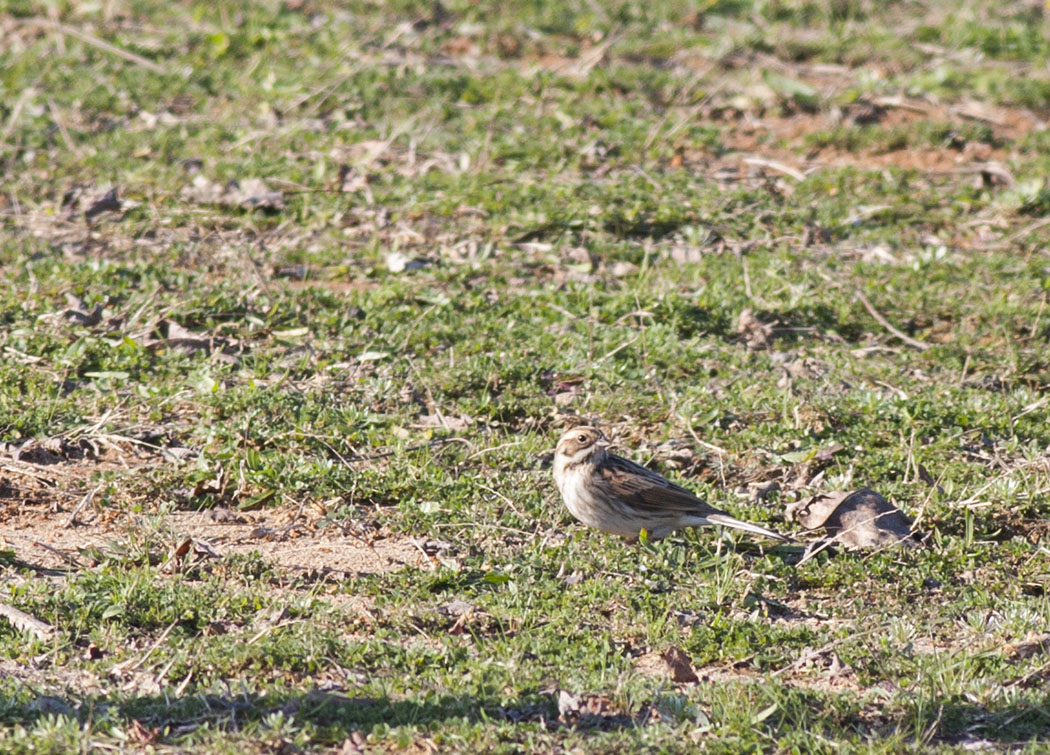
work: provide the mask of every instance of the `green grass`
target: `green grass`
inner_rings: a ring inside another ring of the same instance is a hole
[[[1036,5],[712,1],[688,12],[678,3],[154,3],[0,3],[0,432],[0,527],[5,601],[57,628],[45,641],[0,622],[0,748],[14,753],[119,748],[221,752],[338,750],[349,737],[366,751],[956,751],[976,744],[1040,752],[1050,740],[1046,667],[1050,340],[1047,204],[1047,19]],[[783,505],[816,491],[871,486],[919,520],[926,548],[874,553],[827,552],[802,562],[800,548],[761,549],[749,537],[704,530],[634,547],[571,523],[550,480],[550,451],[559,431],[579,418],[599,420],[626,453],[673,475],[733,514],[784,530]],[[168,524],[173,513],[212,509],[248,512],[276,530],[294,521],[303,544],[335,531],[362,541],[416,542],[428,560],[380,573],[292,571],[273,562],[262,534],[257,554],[175,554],[183,538]],[[111,520],[114,543],[85,545],[61,571],[33,568],[40,552],[8,522],[31,511],[57,533],[90,491],[93,528]],[[699,684],[644,674],[639,658],[676,646],[691,658]],[[745,307],[773,328],[767,348],[751,352],[736,325]],[[57,465],[8,463],[6,453],[65,440]],[[227,189],[257,178],[282,202],[252,209]],[[930,348],[912,350],[870,315],[858,291],[894,326]],[[84,213],[112,186],[124,202],[119,212]],[[878,102],[874,123],[839,118]],[[979,170],[984,160],[999,161],[1014,184]],[[559,712],[561,691],[580,702],[580,712]]]

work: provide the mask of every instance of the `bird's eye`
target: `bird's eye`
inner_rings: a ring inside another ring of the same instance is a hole
[[[577,440],[581,443],[585,443],[587,439],[587,435],[581,434],[577,436]]]

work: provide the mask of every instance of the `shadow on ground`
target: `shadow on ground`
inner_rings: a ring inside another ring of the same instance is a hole
[[[43,718],[75,720],[82,727],[124,720],[123,730],[142,744],[175,744],[198,729],[236,731],[251,725],[270,726],[267,720],[280,713],[279,721],[292,721],[297,727],[309,723],[321,731],[324,739],[339,743],[358,732],[368,734],[375,725],[430,727],[435,724],[472,723],[503,721],[512,726],[534,724],[547,730],[609,731],[631,729],[664,719],[654,703],[629,716],[604,707],[605,698],[573,695],[571,710],[559,712],[559,692],[542,692],[507,702],[441,693],[421,699],[399,700],[369,696],[357,697],[339,690],[316,689],[300,694],[198,694],[172,700],[163,695],[133,697],[123,701],[104,696],[79,698],[47,695],[0,697],[0,720],[30,728]],[[1041,685],[1037,695],[997,707],[958,701],[925,701],[893,716],[879,716],[877,726],[848,713],[854,732],[868,742],[915,733],[921,740],[964,746],[982,742],[988,747],[1050,742],[1050,695]],[[768,739],[776,739],[813,723],[801,724],[786,710],[778,710],[761,724]],[[797,689],[817,711],[827,712],[825,694]],[[715,734],[720,722],[713,718]]]

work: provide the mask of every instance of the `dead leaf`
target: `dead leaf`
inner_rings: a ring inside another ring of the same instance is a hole
[[[559,722],[583,729],[621,727],[632,724],[634,720],[619,709],[609,698],[599,695],[582,694],[578,696],[563,689],[558,691],[558,702]]]
[[[69,306],[63,313],[63,316],[70,320],[82,325],[89,327],[93,327],[101,322],[103,309],[101,305],[97,304],[89,311],[86,302],[71,293],[66,293],[66,299]]]
[[[189,339],[198,338],[199,336],[172,319],[163,319],[157,325],[165,331],[165,337],[169,339]]]
[[[347,164],[344,163],[339,166],[338,173],[338,180],[339,190],[345,193],[351,193],[359,191],[367,192],[368,203],[373,204],[371,194],[368,189],[368,185],[370,180],[367,174],[361,173]]]
[[[191,494],[194,498],[206,495],[220,496],[225,489],[227,481],[227,474],[226,470],[221,463],[217,463],[215,467],[214,475],[202,479],[197,482]]]
[[[571,274],[575,274],[581,276],[585,276],[593,272],[594,268],[594,262],[591,257],[590,253],[585,247],[569,247],[563,251],[563,265]]]
[[[86,661],[100,660],[105,657],[105,651],[93,642],[89,644],[82,657]]]
[[[183,187],[180,196],[185,200],[193,201],[198,204],[220,204],[224,194],[224,187],[199,173],[194,175],[192,183],[188,186]]]
[[[574,715],[579,713],[581,705],[579,696],[573,694],[563,689],[558,692],[558,706],[559,718],[563,720],[567,719]]]
[[[222,557],[209,542],[198,538],[193,538],[193,546],[195,555],[202,557],[206,557],[214,559],[221,559]]]
[[[443,428],[455,432],[463,431],[474,422],[473,418],[466,415],[457,416],[430,414],[425,414],[420,416],[418,421],[415,426],[426,428]]]
[[[877,492],[865,488],[849,493],[842,491],[833,491],[812,496],[789,505],[786,512],[788,518],[811,530],[824,527],[833,540],[848,547],[865,548],[891,545],[912,546],[918,545],[912,537],[910,520],[897,508]]]
[[[209,179],[201,174],[197,174],[190,185],[183,188],[179,195],[185,200],[200,204],[212,204],[239,207],[243,209],[262,209],[270,211],[277,211],[285,208],[283,193],[271,190],[263,180],[256,178],[251,178],[240,181],[234,180],[223,186]]]
[[[240,182],[234,181],[227,188],[230,204],[236,204],[245,209],[263,209],[273,211],[284,209],[285,205],[282,192],[271,190],[262,179],[252,178]]]
[[[119,196],[119,189],[115,187],[108,191],[101,197],[94,201],[84,212],[85,220],[90,224],[93,219],[98,215],[106,211],[118,212],[122,209],[123,204]]]
[[[836,490],[814,495],[789,504],[786,508],[785,514],[788,521],[796,521],[808,529],[817,529],[821,527],[835,507],[845,499],[851,493]]]
[[[748,351],[763,350],[768,348],[770,338],[772,334],[772,328],[758,319],[750,308],[745,308],[740,314],[737,324],[737,331],[743,338],[745,346]]]
[[[635,662],[636,669],[644,675],[660,678],[670,678],[673,682],[681,684],[689,684],[698,683],[699,679],[692,665],[692,660],[690,656],[676,646],[671,646],[661,653],[653,651],[640,656]]]
[[[451,635],[457,635],[465,633],[468,625],[475,616],[476,609],[474,605],[466,601],[458,599],[446,604],[438,608],[440,614],[451,617],[456,617],[451,626],[447,629],[447,633]]]
[[[1050,652],[1050,635],[1030,633],[1024,641],[1010,644],[1005,649],[1006,655],[1014,659],[1027,659]]]
[[[556,404],[560,406],[567,406],[571,404],[576,396],[576,392],[572,391],[566,391],[555,394],[554,399]]]
[[[126,733],[131,740],[140,745],[151,744],[157,741],[160,735],[159,729],[145,726],[138,719],[132,719],[127,729]]]
[[[89,440],[85,438],[72,442],[62,436],[54,436],[44,439],[29,439],[19,447],[11,449],[11,456],[13,460],[41,466],[60,463],[69,460],[77,460],[85,458],[96,458],[100,455],[98,448]]]
[[[572,587],[581,582],[584,576],[582,571],[576,570],[569,575],[562,579],[562,584],[566,587]]]
[[[669,258],[674,262],[681,264],[699,263],[703,260],[704,254],[704,250],[698,246],[682,244],[673,244],[666,253]]]
[[[359,731],[354,731],[344,741],[337,755],[361,755],[367,751],[367,740],[365,735]]]
[[[181,562],[189,551],[192,541],[190,538],[185,538],[174,551],[171,557],[175,562]]]
[[[476,609],[474,605],[467,601],[460,599],[456,599],[439,607],[438,611],[443,614],[450,617],[459,617],[465,615],[469,615],[474,613]]]
[[[842,662],[838,655],[832,651],[829,651],[830,662],[828,667],[824,673],[828,678],[833,679],[849,676],[852,672],[852,668],[847,664]]]
[[[845,450],[845,446],[834,442],[826,447],[820,448],[813,458],[820,461],[825,461],[831,459],[833,456],[841,451]]]
[[[413,258],[400,251],[395,251],[388,254],[385,259],[387,270],[393,273],[399,273],[419,269],[427,265],[425,260]]]
[[[143,345],[150,350],[168,349],[191,355],[199,351],[209,352],[214,359],[228,363],[237,362],[236,354],[243,349],[237,339],[222,336],[194,333],[173,320],[165,318],[159,321],[155,332],[156,336],[143,341]]]
[[[817,378],[825,372],[826,368],[817,361],[808,357],[802,357],[792,352],[772,352],[771,361],[781,369],[783,374],[777,384],[778,388],[790,388],[794,380]]]

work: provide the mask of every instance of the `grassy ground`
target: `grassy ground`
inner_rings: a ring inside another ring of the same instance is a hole
[[[338,3],[0,2],[0,507],[4,601],[53,627],[39,636],[0,621],[0,750],[22,752],[87,750],[356,751],[878,751],[1046,748],[1050,742],[1050,554],[1046,547],[1050,457],[1049,184],[1050,22],[1034,3],[711,1],[685,12],[680,3]],[[783,506],[816,491],[872,486],[914,518],[927,547],[801,557],[801,550],[710,529],[636,547],[581,528],[563,510],[549,475],[555,437],[579,418],[599,421],[623,452],[675,476],[733,514],[788,531]]]

